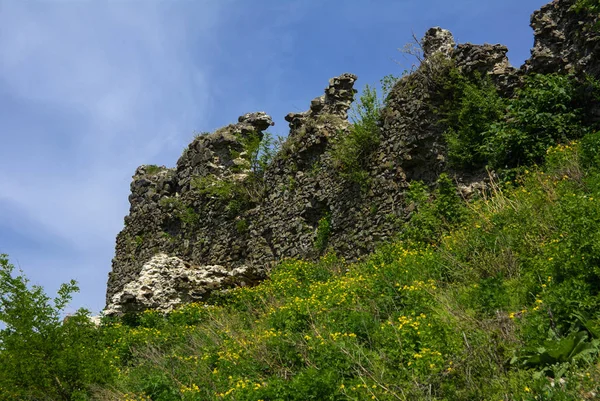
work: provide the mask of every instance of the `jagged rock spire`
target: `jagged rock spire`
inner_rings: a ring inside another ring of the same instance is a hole
[[[446,56],[450,57],[456,44],[452,33],[448,30],[438,27],[431,27],[425,34],[421,42],[424,58],[426,59],[430,58],[434,54],[440,52]]]
[[[337,116],[344,120],[348,117],[347,113],[354,99],[354,95],[358,92],[353,87],[354,83],[357,79],[356,75],[349,73],[344,73],[339,76],[330,79],[328,87],[325,89],[324,94],[312,100],[310,108],[308,111],[300,113],[289,113],[284,119],[290,123],[290,129],[294,130],[304,123],[306,118],[326,114]]]

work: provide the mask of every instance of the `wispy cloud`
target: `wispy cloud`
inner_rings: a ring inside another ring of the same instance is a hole
[[[121,227],[123,214],[127,209],[127,194],[129,178],[137,165],[162,158],[174,158],[189,138],[185,137],[211,109],[210,56],[204,64],[192,59],[188,39],[194,37],[197,52],[202,53],[214,38],[210,34],[218,23],[222,2],[187,3],[186,7],[170,6],[170,2],[14,2],[2,2],[0,9],[0,111],[0,215],[0,230],[20,236],[21,241],[0,244],[0,252],[13,251],[26,272],[33,268],[33,279],[55,288],[58,269],[71,269],[71,275],[81,281],[85,298],[103,299],[96,294],[103,292],[115,235]],[[37,246],[41,243],[53,243],[65,253],[55,261],[62,266],[54,266],[50,256],[44,261]],[[102,286],[96,281],[102,276]],[[70,268],[65,263],[74,262]],[[96,301],[92,308],[100,306]]]

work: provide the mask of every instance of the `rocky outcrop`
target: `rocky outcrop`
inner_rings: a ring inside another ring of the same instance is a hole
[[[522,76],[521,72],[510,64],[507,56],[508,48],[500,44],[489,44],[479,45],[468,43],[458,45],[453,55],[459,68],[462,73],[469,75],[477,74],[490,77],[503,95],[509,97],[513,95],[515,89],[520,85]]]
[[[130,213],[125,219],[125,228],[117,235],[116,253],[109,277],[107,291],[107,304],[111,302],[113,295],[138,277],[144,263],[160,252],[179,256],[196,265],[225,265],[232,269],[242,266],[246,251],[245,239],[236,228],[236,220],[227,217],[226,209],[228,202],[217,197],[204,195],[193,189],[194,179],[199,180],[205,177],[211,177],[215,180],[243,180],[249,170],[248,155],[244,154],[244,139],[251,135],[262,136],[262,131],[273,124],[271,118],[262,111],[241,116],[236,124],[231,124],[212,133],[197,136],[185,150],[173,169],[154,166],[139,166],[131,182]]]
[[[587,73],[600,78],[600,16],[596,13],[591,12],[585,7],[580,8],[576,7],[577,0],[555,0],[533,13],[531,20],[531,26],[534,31],[534,44],[531,57],[526,63],[525,68],[526,73],[550,73],[554,72],[567,73]]]
[[[432,27],[426,32],[424,37],[421,42],[421,46],[423,51],[423,55],[424,59],[430,59],[435,53],[440,53],[449,58],[452,54],[456,45],[454,38],[451,32],[445,29],[438,27]]]
[[[274,123],[264,111],[240,116],[238,122],[195,138],[185,150],[174,168],[142,166],[137,169],[131,183],[130,210],[123,229],[117,237],[116,252],[108,282],[106,315],[151,308],[167,312],[180,303],[203,300],[211,291],[233,285],[252,285],[264,279],[277,260],[289,257],[311,259],[321,255],[325,247],[316,247],[319,223],[325,219],[330,223],[326,246],[349,261],[372,251],[380,243],[393,238],[410,214],[405,205],[404,194],[411,180],[421,180],[432,185],[443,171],[447,171],[444,129],[435,110],[441,105],[439,81],[434,78],[456,67],[465,74],[489,76],[504,96],[511,96],[527,72],[566,71],[573,67],[588,73],[597,72],[597,43],[595,34],[575,35],[576,24],[569,0],[556,0],[532,16],[536,37],[532,57],[519,71],[508,64],[507,47],[497,44],[456,44],[450,32],[438,27],[428,30],[421,43],[424,58],[418,69],[399,80],[386,99],[379,126],[379,146],[365,157],[368,187],[341,178],[339,167],[333,159],[332,148],[349,132],[348,112],[355,95],[356,75],[346,73],[331,79],[323,94],[312,100],[307,111],[285,116],[291,131],[273,161],[260,175],[252,169],[248,145]],[[469,196],[483,188],[482,176],[476,173],[453,171],[463,196]]]
[[[146,309],[153,309],[163,312],[169,312],[175,307],[183,303],[188,303],[201,300],[204,295],[212,290],[223,286],[225,282],[239,276],[244,276],[249,271],[245,266],[230,270],[218,265],[200,266],[194,266],[177,257],[171,257],[160,252],[144,264],[137,278],[126,284],[122,290],[113,295],[104,313],[110,315],[142,311]]]

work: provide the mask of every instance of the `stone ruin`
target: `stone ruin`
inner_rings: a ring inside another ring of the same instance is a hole
[[[381,115],[381,143],[372,155],[368,168],[371,187],[366,193],[356,186],[341,180],[332,165],[331,148],[337,137],[346,133],[349,127],[347,114],[355,95],[355,75],[347,73],[331,79],[323,95],[312,100],[306,112],[286,115],[291,130],[284,146],[264,174],[264,194],[245,209],[233,214],[227,200],[194,190],[194,179],[226,180],[244,183],[250,168],[244,155],[243,137],[256,134],[260,135],[274,123],[265,112],[247,113],[235,123],[194,139],[177,162],[175,168],[140,166],[134,174],[129,199],[131,207],[123,229],[117,236],[116,251],[108,281],[105,315],[153,309],[168,312],[181,303],[205,300],[212,291],[238,285],[253,285],[264,279],[274,264],[283,258],[316,259],[321,253],[314,247],[319,219],[330,217],[331,231],[328,245],[339,255],[352,260],[373,251],[376,245],[391,239],[409,215],[403,196],[410,181],[415,179],[433,183],[442,172],[447,171],[445,146],[440,125],[431,105],[436,105],[435,93],[418,71],[399,80],[391,92]],[[597,31],[582,31],[583,23],[598,22],[597,15],[584,20],[571,9],[574,0],[555,0],[534,13],[531,19],[535,42],[530,59],[519,70],[509,65],[506,46],[498,44],[456,44],[451,33],[438,27],[428,30],[421,44],[424,52],[423,69],[436,57],[451,58],[464,74],[487,74],[504,95],[511,96],[526,74],[560,72],[587,73],[599,77],[600,39]],[[467,195],[483,185],[482,177],[465,172],[453,171],[461,190]]]

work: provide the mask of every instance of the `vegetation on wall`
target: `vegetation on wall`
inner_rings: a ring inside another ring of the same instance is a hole
[[[600,19],[598,16],[600,13],[600,0],[576,0],[571,9],[572,10],[577,13],[595,17],[593,22],[587,25],[587,28],[598,31],[600,31]]]
[[[366,85],[359,98],[352,106],[349,114],[349,118],[352,124],[347,132],[340,132],[334,141],[332,149],[332,156],[333,164],[343,179],[358,184],[364,189],[370,184],[368,169],[369,158],[380,142],[380,121],[381,111],[391,90],[398,78],[392,75],[388,75],[381,80],[381,86],[382,98],[378,97],[376,88]]]
[[[380,141],[380,129],[378,125],[380,113],[381,105],[375,88],[371,88],[367,85],[363,91],[358,101],[353,106],[351,110],[350,119],[352,123],[347,133],[340,133],[333,144],[332,155],[334,166],[339,172],[341,177],[349,181],[363,185],[368,182],[367,162],[371,152],[375,150]]]
[[[193,207],[188,206],[184,203],[180,197],[173,196],[171,197],[164,197],[159,201],[159,205],[164,208],[173,212],[176,217],[182,222],[189,225],[193,225],[198,223],[200,217]]]
[[[501,99],[491,81],[478,77],[468,78],[455,71],[449,75],[448,81],[452,96],[439,111],[447,128],[445,135],[448,146],[448,155],[451,165],[462,168],[474,168],[487,165],[493,168],[505,169],[529,165],[542,162],[547,148],[556,143],[564,143],[581,137],[588,129],[584,121],[583,105],[586,97],[595,96],[583,91],[588,88],[597,93],[597,83],[588,84],[579,82],[574,76],[554,74],[543,75],[537,74],[526,77],[522,87],[518,88],[513,98]]]
[[[245,174],[243,178],[232,176],[219,177],[213,175],[199,176],[192,178],[191,187],[198,193],[210,198],[215,198],[224,203],[226,211],[229,215],[234,217],[247,210],[261,200],[264,195],[265,189],[264,175],[267,168],[271,163],[278,149],[270,133],[259,134],[253,133],[238,138],[243,146],[243,152],[232,151],[231,156],[235,159],[245,160],[246,163],[235,168],[231,171]]]
[[[321,218],[318,222],[317,231],[316,229],[315,247],[319,253],[322,253],[327,247],[331,233],[331,214],[327,214]]]

